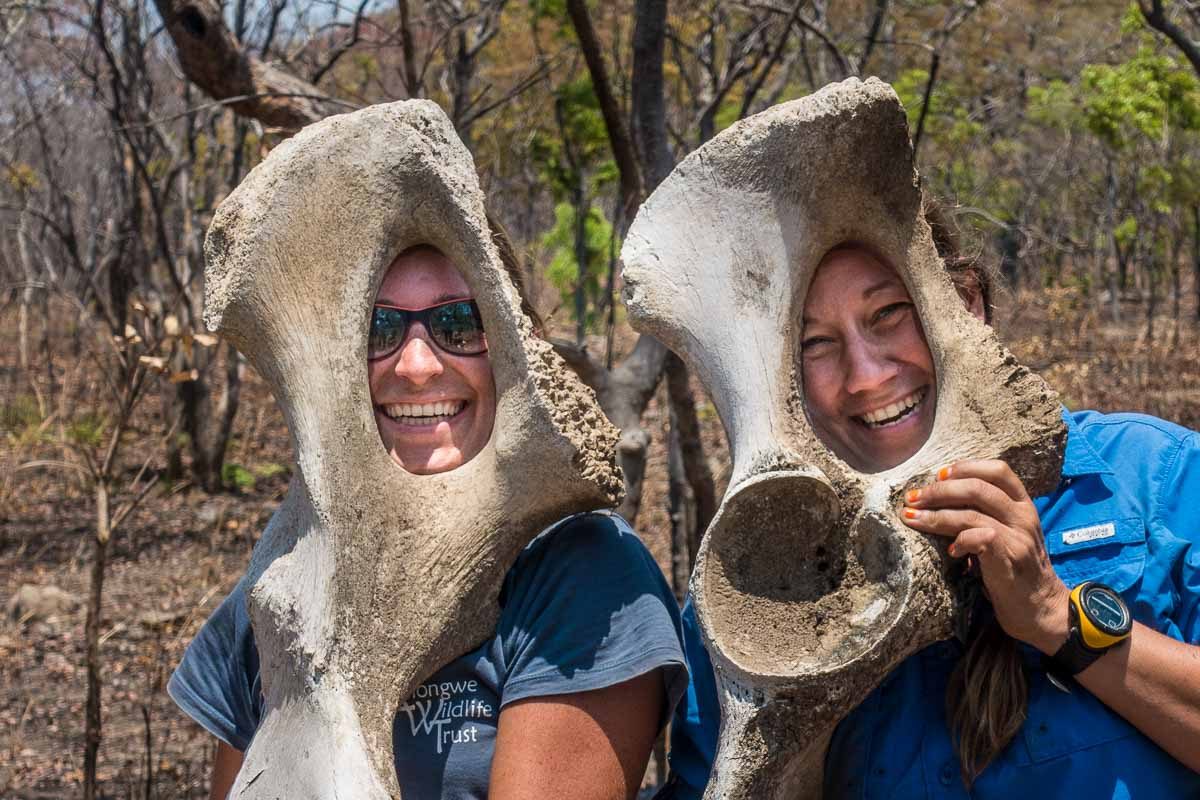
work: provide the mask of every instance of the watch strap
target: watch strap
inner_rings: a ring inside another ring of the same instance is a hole
[[[1097,660],[1107,650],[1090,648],[1084,641],[1080,625],[1080,615],[1076,602],[1069,602],[1069,629],[1066,641],[1053,655],[1043,657],[1043,664],[1047,672],[1061,681],[1066,681],[1081,672]]]

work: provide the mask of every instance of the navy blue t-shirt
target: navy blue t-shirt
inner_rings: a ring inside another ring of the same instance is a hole
[[[495,636],[451,662],[421,684],[400,707],[392,727],[397,775],[404,795],[420,798],[486,798],[499,713],[502,706],[520,699],[606,688],[661,667],[667,699],[662,718],[664,723],[687,686],[677,605],[656,563],[626,522],[614,514],[599,512],[570,517],[540,535],[526,547],[506,576],[500,597],[501,613]],[[235,749],[246,751],[262,715],[259,664],[241,583],[209,619],[188,648],[167,689],[186,714]]]

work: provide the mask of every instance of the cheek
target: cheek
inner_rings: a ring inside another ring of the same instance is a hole
[[[809,414],[823,422],[837,415],[836,400],[839,388],[836,368],[827,359],[802,365],[802,372],[805,406]]]
[[[368,383],[370,395],[373,403],[385,383],[389,371],[381,364],[373,362],[368,362]]]
[[[934,373],[934,368],[932,355],[920,325],[914,324],[908,327],[902,340],[906,356],[905,360],[927,373],[932,377]]]
[[[494,379],[488,359],[480,358],[477,363],[473,363],[465,372],[465,378],[476,395],[476,400],[480,404],[481,418],[487,421],[489,428],[495,414],[496,395]]]

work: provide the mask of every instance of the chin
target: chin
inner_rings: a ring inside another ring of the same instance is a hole
[[[464,464],[466,460],[457,448],[452,448],[448,450],[439,449],[432,452],[419,452],[405,453],[392,448],[391,454],[394,461],[409,473],[417,475],[431,475],[450,471]]]

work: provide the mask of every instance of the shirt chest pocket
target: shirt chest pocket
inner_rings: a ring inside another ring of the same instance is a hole
[[[1096,581],[1107,585],[1131,599],[1130,590],[1141,583],[1147,555],[1146,532],[1141,517],[1129,517],[1100,522],[1059,526],[1045,533],[1046,547],[1056,572],[1069,588],[1083,581]],[[1031,666],[1030,699],[1023,735],[1031,759],[1036,763],[1065,756],[1135,734],[1135,729],[1081,687],[1075,687],[1067,694],[1052,686],[1041,672],[1039,666]]]
[[[1085,581],[1096,581],[1107,585],[1119,592],[1125,592],[1138,583],[1143,575],[1147,553],[1146,534],[1143,522],[1138,516],[1083,525],[1058,527],[1045,533],[1046,547],[1055,571],[1069,588]]]

